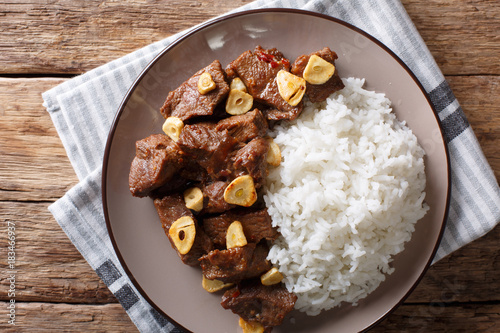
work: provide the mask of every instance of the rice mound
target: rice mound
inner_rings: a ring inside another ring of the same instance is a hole
[[[415,136],[405,124],[396,118],[385,95],[363,89],[364,79],[350,78],[344,80],[345,88],[333,94],[324,103],[314,104],[307,102],[303,112],[297,120],[276,126],[271,134],[281,150],[283,160],[280,166],[271,170],[267,181],[264,198],[270,214],[281,235],[271,248],[268,258],[284,276],[287,289],[298,296],[295,308],[310,315],[316,315],[343,302],[355,304],[376,288],[394,270],[390,265],[393,256],[404,249],[404,243],[410,240],[416,222],[426,214],[428,207],[424,202],[425,194],[424,150],[420,147]]]

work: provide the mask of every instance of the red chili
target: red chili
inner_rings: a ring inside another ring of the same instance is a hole
[[[263,52],[259,52],[259,54],[257,56],[259,60],[264,61],[269,63],[273,61],[274,61],[274,56]]]
[[[279,66],[278,62],[274,61],[271,61],[270,64],[272,68],[275,68]]]
[[[233,298],[238,297],[240,295],[240,291],[238,290],[236,290],[232,295]]]

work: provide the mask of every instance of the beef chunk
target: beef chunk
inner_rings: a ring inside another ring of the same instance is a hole
[[[131,192],[134,196],[141,197],[147,196],[152,191],[167,183],[172,177],[183,165],[183,153],[174,141],[167,136],[162,134],[155,134],[136,142],[136,155],[131,165],[129,176],[129,187]]]
[[[267,133],[268,127],[267,121],[261,111],[255,109],[242,115],[233,116],[225,119],[218,122],[216,129],[220,131],[223,130],[227,130],[229,134],[240,142],[247,142],[254,138],[263,136]]]
[[[184,216],[194,217],[192,213],[186,206],[183,197],[178,193],[160,198],[154,199],[154,204],[161,221],[163,227],[167,233],[170,227],[175,221]]]
[[[261,244],[250,243],[242,247],[239,247],[223,250],[216,249],[201,257],[200,261],[203,273],[206,278],[211,280],[216,279],[227,283],[232,282],[239,282],[240,280],[258,276],[269,270],[272,266],[267,260],[268,249],[267,245]]]
[[[180,175],[181,171],[179,171],[172,176],[170,180],[163,185],[152,191],[149,196],[153,198],[160,198],[174,193],[183,192],[183,190],[187,188],[190,182],[189,180],[185,178]]]
[[[233,151],[238,142],[237,140],[229,135],[227,131],[216,131],[215,124],[209,123],[198,123],[184,126],[179,139],[177,143],[182,150],[192,159],[196,161],[208,174],[215,178],[229,174],[224,171],[227,165],[230,151]]]
[[[202,190],[204,198],[204,207],[200,214],[219,213],[224,212],[234,207],[234,205],[227,203],[224,199],[224,192],[229,183],[222,181],[215,181],[209,183],[202,186]]]
[[[270,143],[261,137],[256,137],[246,144],[238,141],[235,137],[231,136],[225,126],[220,127],[212,123],[200,123],[191,125],[186,125],[183,129],[177,144],[186,156],[185,164],[193,171],[182,170],[181,175],[193,180],[195,175],[200,175],[199,168],[204,170],[198,180],[207,184],[204,193],[209,200],[206,212],[221,212],[230,208],[222,202],[223,198],[223,192],[227,184],[221,183],[245,174],[253,177],[256,188],[262,186],[264,178],[267,174],[267,167],[266,158]],[[195,167],[189,163],[190,160],[195,162],[200,168]],[[232,127],[227,122],[228,127]]]
[[[163,106],[160,111],[164,118],[171,116],[175,116],[185,121],[193,117],[200,116],[212,115],[218,103],[226,97],[229,92],[229,86],[225,80],[225,75],[223,70],[219,61],[216,60],[208,66],[197,72],[180,86],[169,93]],[[199,77],[205,72],[210,73],[216,85],[215,89],[203,95],[198,92],[198,83]]]
[[[250,243],[257,243],[264,239],[271,241],[275,240],[279,234],[276,228],[272,228],[272,220],[268,213],[266,208],[258,210],[250,209],[239,209],[234,209],[217,216],[206,218],[203,221],[204,229],[206,233],[212,240],[215,246],[225,246],[227,229],[232,222],[237,221],[241,222],[246,239]]]
[[[247,88],[249,94],[253,96],[255,102],[262,103],[272,107],[266,111],[266,118],[270,120],[295,119],[299,115],[303,108],[302,101],[296,106],[292,106],[285,101],[279,93],[278,87],[275,79],[277,74],[281,70],[289,71],[290,67],[289,61],[275,48],[267,50],[263,49],[261,46],[257,46],[254,51],[246,51],[233,61],[226,67],[226,72],[229,77],[239,77],[243,82]]]
[[[196,182],[204,182],[208,180],[209,176],[204,168],[198,164],[196,160],[190,158],[186,158],[184,162],[184,166],[179,172],[179,176],[188,180]]]
[[[154,204],[166,235],[170,241],[172,246],[177,252],[183,263],[191,266],[195,266],[199,265],[199,258],[211,251],[213,247],[213,243],[196,221],[196,220],[192,213],[186,206],[183,197],[179,194],[173,194],[165,197],[155,199]],[[196,235],[193,245],[188,253],[184,254],[180,254],[177,250],[169,234],[170,227],[175,221],[184,216],[189,216],[195,221],[196,229]]]
[[[306,83],[306,94],[311,102],[320,102],[325,100],[333,93],[344,88],[344,85],[336,69],[335,72],[329,80],[323,84],[317,85]],[[299,56],[295,61],[292,66],[291,72],[296,75],[301,77],[311,55],[317,55],[333,65],[338,57],[336,53],[332,51],[327,47],[326,47],[321,50],[307,55]]]
[[[259,137],[254,139],[237,151],[235,153],[231,158],[234,170],[233,174],[235,178],[241,175],[250,175],[253,179],[257,189],[262,186],[268,173],[266,157],[269,149],[269,142],[263,138]]]
[[[249,280],[242,283],[238,286],[228,290],[224,293],[221,304],[225,309],[229,309],[234,313],[238,315],[245,320],[251,322],[258,322],[266,328],[270,328],[280,325],[287,314],[293,310],[297,297],[286,289],[283,284],[277,284],[269,286],[262,285],[259,280]]]

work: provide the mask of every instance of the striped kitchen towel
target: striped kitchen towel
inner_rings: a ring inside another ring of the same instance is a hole
[[[120,265],[114,251],[106,229],[101,200],[101,171],[104,149],[110,127],[120,103],[128,89],[147,64],[164,48],[187,31],[185,31],[143,48],[66,82],[44,93],[44,105],[48,110],[80,182],[63,197],[48,208],[76,247],[120,302],[140,331],[145,332],[177,332],[177,328],[149,305],[136,290]],[[296,8],[322,13],[345,21],[367,32],[382,42],[400,57],[418,78],[429,95],[441,122],[449,151],[452,173],[452,191],[448,222],[435,261],[490,231],[500,221],[500,191],[495,177],[482,152],[477,140],[449,86],[399,0],[352,1],[348,0],[293,0],[287,1],[256,1],[235,10],[239,11],[259,8],[282,7]]]

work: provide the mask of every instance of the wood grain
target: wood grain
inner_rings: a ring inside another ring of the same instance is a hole
[[[494,333],[498,332],[498,323],[500,319],[499,311],[500,309],[500,304],[468,305],[455,304],[447,305],[439,302],[422,305],[404,305],[400,307],[380,324],[370,331],[372,333],[399,333],[403,332],[408,333],[443,332],[471,332]]]
[[[119,1],[46,1],[21,0],[4,4],[2,23],[0,30],[0,72],[4,74],[27,74],[82,73],[130,52],[245,4],[249,1],[221,0],[155,1],[133,0],[125,2]],[[499,29],[500,3],[495,0],[453,1],[431,0],[404,0],[404,5],[442,70],[447,75],[500,74],[500,42]]]
[[[16,305],[16,326],[9,325],[5,320],[0,323],[0,329],[4,332],[103,332],[137,332],[137,328],[133,324],[120,304],[88,305],[81,305],[58,303],[41,303],[37,302],[29,303],[18,302]],[[0,314],[2,318],[7,318],[7,313],[6,309],[8,304],[5,302],[0,302]]]
[[[16,296],[16,301],[40,301],[49,302],[101,304],[105,303],[116,302],[114,297],[74,246],[49,212],[47,203],[19,202],[0,201],[0,215],[6,217],[2,225],[2,230],[7,230],[6,223],[11,222],[16,225],[16,272],[16,288],[18,292]],[[8,290],[9,282],[3,274],[0,279],[0,290]],[[10,299],[6,293],[0,293],[0,300],[6,301]],[[2,256],[0,260],[2,267],[6,267],[6,257]]]
[[[88,1],[84,0],[64,1],[44,1],[22,0],[3,5],[4,18],[0,27],[0,63],[5,64],[0,71],[13,74],[26,73],[50,74],[59,73],[81,73],[124,55],[152,42],[157,41],[242,5],[245,1],[214,0],[202,1],[191,0],[155,1],[134,0],[128,1]],[[21,44],[15,42],[27,35],[32,36]]]
[[[54,323],[57,323],[57,331],[70,332],[137,332],[137,329],[128,317],[120,304],[92,305],[87,305],[35,303],[16,303],[16,327],[11,327],[0,324],[3,332],[54,332]],[[479,306],[457,305],[446,306],[436,303],[423,306],[411,305],[403,305],[370,332],[400,333],[443,332],[473,332],[498,333],[498,328],[495,323],[499,321],[500,304],[487,304]],[[0,301],[0,316],[5,317],[7,303]]]
[[[446,75],[469,75],[500,74],[500,36],[498,32],[500,28],[500,2],[496,0],[448,1],[437,0],[423,1],[403,0],[404,6],[442,71]]]
[[[16,327],[7,324],[8,281],[4,274],[0,278],[0,332],[78,332],[91,331],[114,332],[137,332],[136,328],[118,302],[66,236],[47,208],[78,182],[49,115],[42,104],[41,93],[79,74],[251,1],[245,0],[124,0],[19,0],[0,3],[0,228],[5,231],[7,222],[16,222],[16,289]],[[461,105],[498,180],[500,176],[500,147],[497,142],[500,135],[500,24],[500,2],[496,0],[401,0],[404,6],[445,75]],[[460,249],[431,267],[406,302],[371,332],[498,332],[500,323],[500,290],[498,280],[500,273],[499,226],[485,236]],[[6,269],[6,232],[0,236],[0,269]]]
[[[42,105],[41,93],[64,81],[63,79],[52,79],[48,78],[36,79],[22,79],[0,78],[0,152],[2,159],[0,166],[0,200],[37,201],[52,201],[58,199],[78,181],[48,113]]]
[[[498,249],[498,240],[500,236],[500,225],[482,238],[475,241],[462,248],[431,266],[415,290],[406,301],[406,303],[449,303],[482,302],[499,301],[500,293],[497,276],[500,276],[500,255]]]

